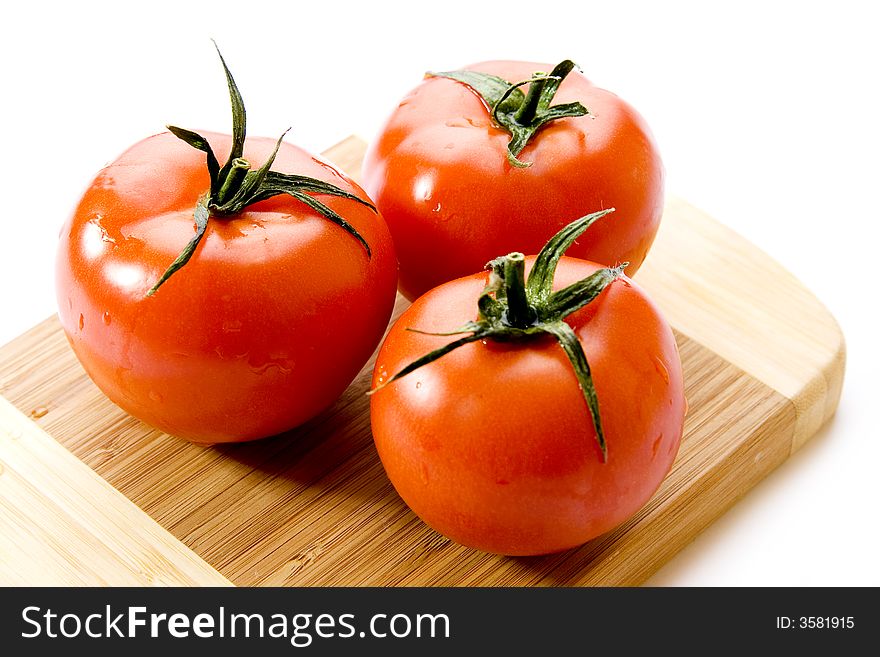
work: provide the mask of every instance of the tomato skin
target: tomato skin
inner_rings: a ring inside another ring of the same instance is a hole
[[[685,410],[681,365],[672,331],[642,291],[624,277],[610,285],[594,302],[566,318],[580,339],[592,371],[608,448],[607,462],[603,463],[592,422],[571,365],[552,337],[523,342],[475,342],[459,348],[376,392],[371,399],[372,429],[378,452],[392,484],[411,509],[435,530],[466,546],[505,555],[531,555],[551,553],[575,547],[617,526],[644,505],[667,475],[679,448]],[[374,387],[419,357],[453,339],[406,331],[407,327],[439,333],[473,320],[476,300],[486,281],[485,273],[448,282],[418,299],[394,324],[378,354],[373,381]],[[560,260],[554,285],[556,289],[591,275],[600,265],[565,257]]]
[[[658,229],[663,207],[664,168],[649,128],[640,115],[619,97],[590,83],[582,74],[573,71],[561,84],[554,103],[581,101],[592,114],[554,121],[542,127],[518,157],[532,166],[521,169],[510,166],[505,155],[510,135],[494,125],[481,99],[464,84],[445,78],[427,78],[401,101],[367,151],[363,168],[363,185],[385,217],[393,236],[400,264],[400,289],[410,300],[443,282],[478,271],[490,259],[512,251],[536,254],[549,238],[574,219],[603,208],[616,207],[614,216],[596,225],[569,251],[569,255],[611,265],[628,261],[627,275],[632,276],[642,263]],[[526,62],[492,61],[466,67],[471,70],[492,73],[512,82],[529,79],[535,71],[550,71],[553,65]]]
[[[166,132],[141,141],[98,174],[62,230],[56,265],[56,286],[60,322],[78,358],[95,383],[113,402],[138,418],[170,434],[201,443],[236,442],[273,435],[299,425],[333,403],[365,363],[380,340],[391,314],[396,288],[396,260],[390,236],[381,216],[352,200],[323,196],[319,198],[347,219],[371,244],[372,258],[349,233],[290,197],[280,196],[254,204],[235,217],[209,220],[206,233],[190,262],[167,280],[152,297],[144,296],[195,233],[193,209],[210,184],[203,154]],[[362,190],[332,167],[291,144],[284,143],[272,169],[319,178],[365,198]],[[272,139],[248,138],[244,155],[256,167],[266,161],[275,145]],[[230,136],[204,133],[220,158],[230,151]]]

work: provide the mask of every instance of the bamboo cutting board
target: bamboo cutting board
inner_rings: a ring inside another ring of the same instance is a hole
[[[544,557],[508,558],[473,551],[450,542],[421,523],[399,499],[384,474],[370,436],[367,392],[372,360],[333,407],[303,427],[279,437],[242,445],[197,447],[147,427],[112,405],[88,379],[69,348],[54,316],[0,349],[0,584],[411,585],[629,585],[641,583],[814,434],[836,409],[844,372],[844,341],[834,319],[799,282],[751,244],[689,205],[675,199],[668,203],[657,242],[636,279],[655,299],[674,328],[683,363],[689,409],[682,446],[672,472],[647,506],[620,528],[576,550]],[[365,144],[352,137],[328,151],[327,156],[357,178]],[[407,306],[399,296],[394,317]]]

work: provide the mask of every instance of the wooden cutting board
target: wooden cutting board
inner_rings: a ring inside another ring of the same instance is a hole
[[[689,408],[682,446],[673,470],[652,500],[624,526],[575,550],[545,557],[509,558],[485,554],[456,545],[426,527],[402,504],[384,474],[370,437],[367,391],[372,359],[334,407],[296,431],[257,443],[205,448],[170,437],[131,418],[107,400],[89,380],[69,349],[56,318],[49,318],[0,350],[0,584],[473,585],[632,585],[641,583],[806,441],[835,412],[844,373],[844,340],[835,321],[809,291],[767,256],[728,229],[680,200],[668,202],[658,240],[636,279],[657,301],[675,330],[683,362]],[[357,178],[364,142],[351,137],[327,152],[328,157]],[[398,297],[395,318],[408,303]]]

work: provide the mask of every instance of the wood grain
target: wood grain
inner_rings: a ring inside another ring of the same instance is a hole
[[[792,401],[796,407],[797,419],[791,451],[796,450],[832,416],[839,401],[845,366],[845,343],[837,322],[818,300],[796,278],[765,254],[731,230],[679,199],[672,199],[666,207],[660,232],[637,278],[659,305],[672,325],[695,339],[725,360],[734,364]]]
[[[89,381],[71,352],[54,317],[0,349],[0,393],[119,491],[226,578],[239,585],[621,585],[640,584],[782,461],[834,411],[843,374],[843,342],[834,322],[820,304],[788,274],[769,286],[750,274],[738,277],[744,268],[775,272],[779,265],[706,216],[678,201],[669,204],[657,245],[636,280],[651,291],[674,325],[684,368],[689,408],[682,447],[672,472],[649,504],[620,528],[573,551],[541,558],[506,558],[462,548],[428,529],[400,501],[384,474],[371,440],[366,393],[372,361],[333,407],[298,430],[258,443],[207,448],[180,441],[143,425],[112,405]],[[363,142],[348,140],[330,150],[328,157],[350,172],[358,172]],[[693,250],[701,250],[695,270],[687,266]],[[797,325],[805,315],[815,320],[810,327]],[[711,275],[704,275],[705,260],[714,265]],[[399,297],[395,317],[407,304]]]
[[[228,581],[37,426],[0,397],[0,582],[6,585],[213,585],[229,585]]]

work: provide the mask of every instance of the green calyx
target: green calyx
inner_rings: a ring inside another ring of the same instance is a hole
[[[537,336],[551,335],[558,341],[573,369],[592,419],[597,441],[603,456],[603,461],[607,461],[607,448],[599,412],[599,404],[587,359],[577,336],[565,318],[593,301],[609,285],[621,275],[628,262],[615,267],[599,269],[591,275],[558,291],[553,291],[553,280],[559,260],[566,250],[597,220],[615,209],[611,208],[590,214],[571,223],[550,239],[538,255],[527,280],[524,275],[525,263],[523,253],[512,253],[488,262],[489,275],[488,282],[478,298],[478,318],[452,331],[429,335],[449,335],[468,334],[413,361],[384,383],[371,390],[370,395],[427,364],[464,345],[481,340],[511,341],[532,339]],[[422,333],[416,329],[407,328],[412,331]]]
[[[519,154],[539,129],[544,125],[555,120],[586,115],[590,111],[579,102],[550,105],[563,80],[576,66],[571,60],[564,60],[557,65],[550,74],[536,72],[531,79],[514,83],[490,74],[466,70],[427,73],[426,77],[443,77],[458,81],[470,87],[483,101],[491,113],[492,118],[497,125],[510,133],[511,139],[508,145],[507,158],[511,165],[522,168],[532,164],[518,159]],[[524,94],[520,88],[529,84],[528,91]]]
[[[189,261],[205,233],[209,219],[235,216],[251,204],[282,194],[289,195],[344,229],[360,242],[370,258],[371,250],[363,236],[339,214],[318,199],[313,195],[326,195],[347,198],[377,211],[371,203],[330,183],[303,176],[272,171],[271,168],[287,130],[279,138],[269,159],[257,169],[251,169],[251,163],[242,157],[246,136],[246,110],[240,93],[218,47],[217,51],[226,76],[232,109],[233,123],[232,147],[226,163],[221,167],[208,141],[196,132],[174,126],[166,126],[170,132],[191,146],[206,153],[211,188],[199,199],[194,211],[196,233],[180,254],[148,292],[146,296],[152,296],[169,278]]]

